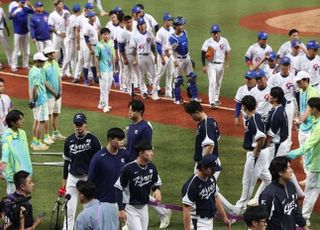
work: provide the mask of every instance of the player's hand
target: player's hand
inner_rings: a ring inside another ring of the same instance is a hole
[[[110,14],[104,11],[103,10],[100,14],[100,16],[105,17],[103,16],[108,16]]]
[[[31,110],[32,109],[35,107],[35,102],[34,101],[30,101],[28,104],[28,106]]]
[[[161,202],[162,197],[161,196],[161,191],[158,189],[156,189],[153,194],[153,197],[159,202]]]
[[[61,32],[60,35],[60,37],[65,38],[66,37],[66,33],[65,32]]]
[[[127,214],[125,210],[120,210],[119,213],[119,217],[120,221],[121,221],[125,222],[127,219]]]
[[[55,97],[56,100],[58,100],[61,96],[60,92],[58,92]]]
[[[223,221],[225,225],[226,225],[228,229],[231,229],[231,221],[226,217],[224,217]]]
[[[123,63],[124,65],[128,65],[128,61],[127,58],[123,58]]]
[[[167,64],[166,63],[164,56],[161,56],[161,64],[163,65]]]
[[[36,39],[32,39],[32,42],[35,43],[36,43]]]
[[[206,74],[207,74],[207,66],[203,66],[202,68],[202,72]]]
[[[226,71],[230,71],[230,69],[231,69],[229,64],[227,64],[226,63],[225,68]]]
[[[133,64],[134,67],[135,65],[136,67],[137,63],[134,59]]]
[[[235,125],[238,126],[240,125],[240,120],[237,116],[234,121]]]

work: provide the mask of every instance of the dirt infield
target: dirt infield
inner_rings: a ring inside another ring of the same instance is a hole
[[[262,30],[270,33],[274,33],[283,34],[287,35],[289,30],[293,28],[297,28],[300,32],[301,35],[310,36],[320,36],[320,25],[318,22],[320,19],[320,7],[306,7],[304,8],[285,9],[261,13],[244,17],[239,20],[239,25],[256,31],[260,31]],[[309,19],[312,18],[312,20]]]

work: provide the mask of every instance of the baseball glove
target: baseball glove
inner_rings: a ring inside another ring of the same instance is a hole
[[[209,46],[206,52],[206,56],[205,56],[208,61],[211,61],[214,57],[215,53],[215,49],[213,47]]]

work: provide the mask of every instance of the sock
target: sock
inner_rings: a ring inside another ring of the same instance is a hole
[[[88,83],[88,69],[87,68],[83,68],[84,80],[84,81]]]
[[[91,71],[93,75],[94,81],[98,81],[96,67],[92,66],[91,69]]]

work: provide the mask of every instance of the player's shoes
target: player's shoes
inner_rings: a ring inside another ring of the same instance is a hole
[[[110,112],[109,106],[105,106],[103,109],[103,112],[108,113]]]
[[[103,109],[104,108],[101,104],[100,102],[97,107],[99,109]]]
[[[79,83],[80,81],[80,80],[75,78],[70,82],[75,83]]]
[[[142,99],[147,99],[148,96],[147,93],[142,93],[141,95]]]
[[[172,211],[169,209],[167,209],[167,214],[165,215],[161,215],[160,218],[160,224],[159,228],[161,229],[165,229],[166,228],[170,225],[170,221],[172,216]]]
[[[200,103],[202,102],[202,99],[198,98],[192,98],[191,101],[196,101]]]
[[[58,130],[54,131],[53,130],[52,139],[55,140],[61,140],[62,141],[66,139],[66,137],[61,134]]]
[[[18,69],[16,68],[11,68],[11,72],[18,72]]]
[[[35,142],[35,146],[34,144],[32,148],[34,151],[44,151],[49,149],[49,146],[45,144],[42,142],[38,142],[36,144]]]
[[[174,100],[174,104],[181,105],[183,104],[183,101],[181,100]]]
[[[49,135],[48,137],[44,138],[43,142],[48,145],[54,144],[55,143],[50,137]]]
[[[160,99],[160,97],[159,97],[157,92],[153,92],[155,93],[152,93],[152,98],[151,96],[152,100],[156,100],[155,101]]]
[[[211,103],[210,106],[211,109],[216,109],[216,104],[215,103]]]

